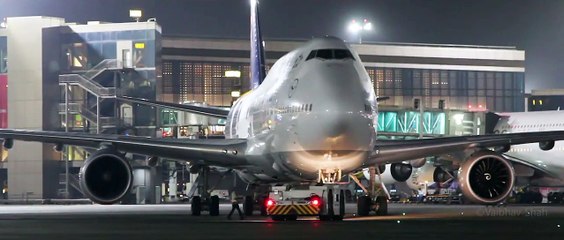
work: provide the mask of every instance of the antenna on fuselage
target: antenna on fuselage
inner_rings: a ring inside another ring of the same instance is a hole
[[[250,60],[251,60],[250,67],[250,84],[251,90],[257,88],[263,81],[266,75],[265,65],[265,61],[264,44],[262,38],[262,34],[260,28],[259,14],[258,7],[258,0],[250,0],[251,4],[250,34],[250,41],[251,47],[250,55],[251,53]]]

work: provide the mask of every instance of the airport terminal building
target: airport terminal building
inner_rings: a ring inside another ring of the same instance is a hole
[[[508,112],[524,110],[524,89],[525,51],[510,47],[468,46],[428,44],[365,43],[351,45],[357,51],[373,81],[375,91],[378,96],[390,97],[383,105],[411,106],[414,98],[420,98],[426,108],[436,108],[440,100],[444,100],[447,108],[483,111],[501,111]],[[244,92],[249,89],[248,80],[248,67],[249,45],[247,40],[223,39],[204,39],[184,37],[164,37],[162,43],[163,75],[162,100],[174,102],[195,101],[220,106],[229,106],[232,100],[230,94],[234,89]],[[302,45],[305,41],[270,41],[266,40],[266,53],[267,63],[271,64],[286,53]],[[240,79],[223,75],[228,70],[240,71]]]
[[[76,131],[96,133],[131,134],[155,137],[221,137],[225,121],[115,100],[120,96],[127,96],[178,103],[193,102],[217,106],[229,107],[236,98],[233,92],[243,93],[249,90],[249,41],[244,39],[215,39],[161,36],[161,28],[156,22],[68,24],[61,18],[39,17],[8,18],[8,27],[0,30],[0,127],[63,131]],[[413,110],[413,99],[419,98],[426,109],[453,109],[469,112],[502,111],[524,111],[525,51],[510,47],[381,43],[351,44],[359,54],[373,82],[376,95],[390,97],[381,104],[388,107]],[[72,191],[78,169],[89,154],[88,149],[70,147],[62,153],[54,152],[51,144],[17,142],[7,157],[3,153],[0,165],[0,183],[8,182],[10,199],[31,198],[58,198]],[[172,176],[179,176],[174,165],[150,168],[142,162],[134,165],[135,185],[146,189],[145,199],[154,199],[156,188]],[[300,46],[304,41],[266,40],[267,64],[271,65],[284,54]],[[71,179],[65,179],[65,164],[70,162]],[[443,115],[443,126],[449,119]],[[142,201],[150,204],[156,200]]]

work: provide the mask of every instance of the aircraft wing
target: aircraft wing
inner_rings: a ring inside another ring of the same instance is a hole
[[[189,105],[155,101],[145,99],[135,98],[123,96],[124,97],[116,97],[116,99],[125,102],[134,103],[151,106],[158,107],[166,108],[175,110],[188,112],[212,117],[223,118],[227,118],[228,112],[229,114],[229,109],[215,107],[203,106]]]
[[[232,167],[243,166],[247,164],[244,157],[246,146],[246,139],[180,139],[158,138],[112,135],[93,134],[44,131],[16,130],[0,129],[0,138],[4,139],[4,146],[9,149],[15,140],[41,142],[57,144],[80,146],[98,148],[105,146],[112,146],[120,151],[160,157],[194,162],[194,161],[209,165],[234,168]]]
[[[405,140],[378,140],[372,153],[370,162],[375,164],[397,162],[420,158],[430,156],[435,156],[443,154],[486,148],[539,142],[540,143],[550,143],[557,140],[564,140],[564,131],[548,131],[546,132],[536,132],[516,133],[493,135],[480,135],[437,138]]]

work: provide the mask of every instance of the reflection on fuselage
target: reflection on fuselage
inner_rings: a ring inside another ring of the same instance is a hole
[[[339,169],[346,173],[361,168],[373,147],[376,132],[374,127],[376,122],[377,113],[376,98],[368,75],[358,57],[341,39],[329,38],[313,39],[303,47],[289,53],[277,61],[260,87],[241,97],[235,104],[232,112],[228,117],[226,136],[230,138],[247,138],[250,143],[246,153],[250,158],[268,162],[275,180],[288,179],[315,180],[320,169]]]

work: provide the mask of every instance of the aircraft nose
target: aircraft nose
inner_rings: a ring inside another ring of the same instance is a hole
[[[328,137],[332,138],[337,137],[341,135],[346,132],[349,127],[347,121],[342,116],[336,115],[328,115],[326,121],[323,132],[325,132],[327,136]]]
[[[299,144],[305,149],[310,150],[358,150],[367,148],[374,132],[371,128],[370,120],[361,114],[337,113],[320,113],[303,116],[299,121],[297,132],[299,140]]]

